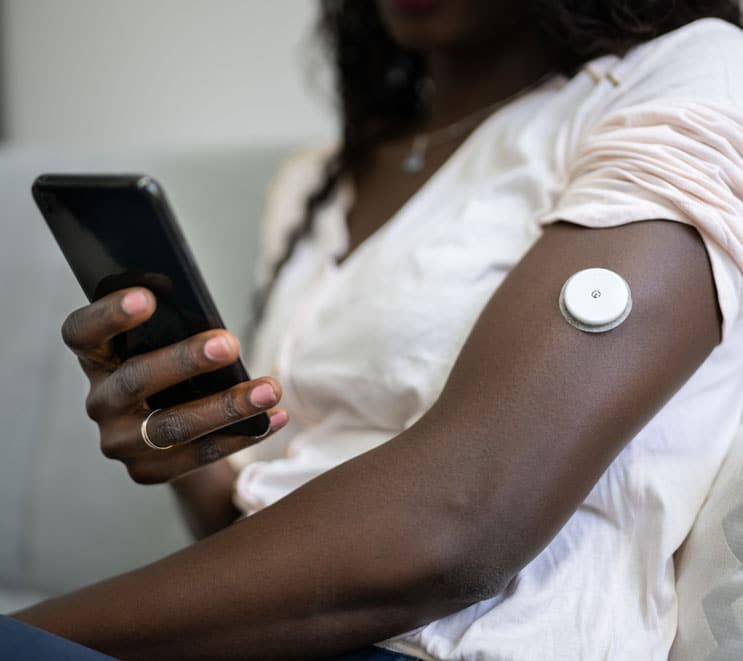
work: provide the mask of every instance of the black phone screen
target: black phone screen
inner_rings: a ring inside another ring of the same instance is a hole
[[[136,176],[46,175],[38,178],[33,187],[34,197],[63,253],[89,300],[94,301],[114,291],[134,286],[145,286],[155,294],[158,306],[152,317],[140,326],[113,339],[114,349],[122,360],[172,344],[207,329],[224,327],[222,322],[160,187],[150,177]],[[151,409],[164,408],[222,391],[249,377],[240,360],[232,365],[210,373],[197,376],[154,395],[147,400]],[[227,432],[259,436],[268,429],[268,416],[263,414],[223,429]]]

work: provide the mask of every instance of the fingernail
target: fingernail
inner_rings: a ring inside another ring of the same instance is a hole
[[[147,297],[141,290],[127,293],[122,301],[121,305],[124,312],[130,315],[138,314],[146,310],[148,303]]]
[[[270,417],[270,430],[275,431],[283,427],[288,421],[288,415],[285,411],[281,411],[274,414]]]
[[[214,361],[219,361],[224,360],[229,357],[231,350],[231,346],[226,337],[222,335],[219,335],[208,340],[204,346],[204,353],[206,357]]]
[[[270,384],[264,383],[253,389],[250,393],[250,400],[253,405],[263,407],[273,405],[276,401],[276,395],[274,390]]]

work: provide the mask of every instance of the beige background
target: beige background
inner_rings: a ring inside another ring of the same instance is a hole
[[[315,19],[316,3],[303,0],[2,0],[2,11],[4,133],[7,140],[25,143],[69,143],[98,147],[113,144],[215,144],[241,142],[276,143],[316,142],[333,134],[333,117],[326,90],[314,89],[308,71],[316,60],[309,42]]]
[[[231,144],[235,143],[286,144],[325,142],[334,134],[334,119],[325,84],[312,86],[312,77],[325,80],[309,42],[316,14],[315,0],[0,0],[3,21],[0,31],[0,44],[4,52],[0,88],[3,92],[4,138],[21,143],[68,143],[97,147],[121,144]]]

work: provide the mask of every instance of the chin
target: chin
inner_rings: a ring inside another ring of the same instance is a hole
[[[377,0],[381,17],[392,38],[404,48],[413,50],[426,51],[452,48],[495,37],[513,23],[523,12],[523,6],[529,2],[515,3],[505,0]]]

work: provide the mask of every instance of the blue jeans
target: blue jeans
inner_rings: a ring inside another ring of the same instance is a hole
[[[0,615],[0,659],[16,661],[116,661],[114,658],[11,618]],[[390,651],[377,647],[370,647],[363,650],[336,657],[327,661],[415,661],[414,657]]]
[[[417,658],[404,654],[388,650],[378,647],[373,646],[358,651],[328,659],[327,661],[417,661]]]
[[[114,658],[11,618],[0,616],[0,659],[16,661],[115,661]]]

